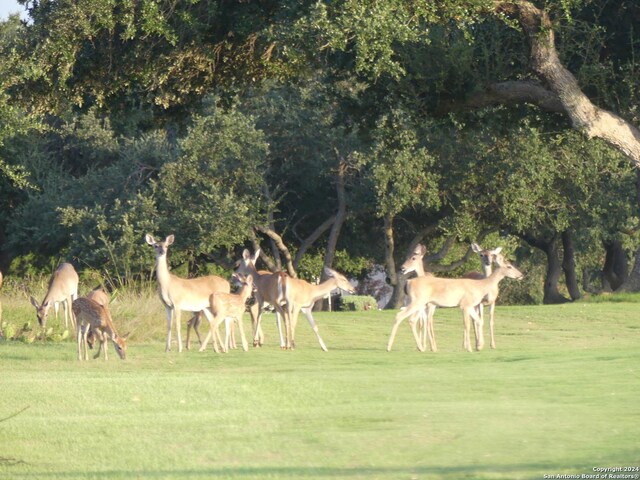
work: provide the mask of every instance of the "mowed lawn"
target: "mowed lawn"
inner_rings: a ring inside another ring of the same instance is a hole
[[[316,318],[329,351],[322,353],[304,317],[300,319],[296,351],[279,351],[272,314],[264,318],[268,346],[220,355],[211,351],[164,352],[163,338],[130,344],[127,361],[118,360],[112,348],[110,361],[77,362],[75,342],[23,344],[19,342],[0,342],[0,419],[0,479],[80,479],[261,478],[378,479],[542,478],[546,475],[593,474],[596,467],[640,466],[640,303],[577,303],[563,306],[497,307],[497,349],[483,351],[470,354],[462,350],[462,322],[459,310],[437,310],[435,324],[439,353],[417,353],[408,325],[401,325],[392,353],[385,350],[395,312],[317,313]],[[165,324],[162,314],[156,319],[160,327]]]

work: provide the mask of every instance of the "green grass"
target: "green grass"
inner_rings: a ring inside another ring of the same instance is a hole
[[[158,328],[151,337],[139,331],[146,323],[135,318],[137,331],[125,362],[117,359],[112,349],[110,361],[77,362],[74,342],[25,345],[19,342],[0,342],[0,419],[29,407],[15,417],[0,422],[0,479],[116,479],[285,478],[334,479],[542,479],[544,475],[593,473],[593,467],[640,465],[640,303],[577,303],[559,306],[497,308],[497,349],[472,354],[462,351],[462,322],[459,310],[438,310],[435,317],[439,353],[417,353],[408,326],[402,325],[391,353],[384,351],[395,312],[318,313],[316,317],[329,352],[322,352],[303,318],[298,328],[298,350],[285,353],[276,348],[273,315],[265,319],[268,346],[247,352],[233,351],[225,355],[193,351],[163,353],[164,317],[159,307],[152,317]],[[18,307],[5,304],[5,317],[24,314]]]

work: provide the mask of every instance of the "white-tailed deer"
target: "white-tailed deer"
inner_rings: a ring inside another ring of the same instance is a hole
[[[246,309],[246,302],[251,295],[253,290],[253,279],[250,275],[244,276],[234,272],[234,278],[242,285],[237,294],[229,293],[215,293],[210,296],[210,309],[213,316],[213,320],[210,325],[210,329],[201,346],[199,351],[204,351],[210,338],[214,335],[220,324],[224,321],[226,329],[223,351],[228,351],[233,322],[237,322],[240,332],[243,350],[248,351],[248,345],[243,326],[243,315]]]
[[[285,275],[281,275],[279,279],[282,284],[282,289],[286,303],[285,327],[286,333],[286,348],[291,349],[295,348],[295,330],[300,311],[303,312],[315,334],[323,351],[327,351],[327,348],[321,337],[317,326],[312,315],[312,309],[315,302],[327,296],[332,291],[337,288],[353,293],[354,289],[346,278],[339,273],[325,266],[325,273],[328,278],[323,282],[317,285],[311,284],[304,280],[289,277]]]
[[[190,312],[203,312],[210,323],[213,318],[209,310],[209,297],[216,292],[230,293],[230,285],[228,281],[220,277],[214,275],[189,279],[181,278],[169,272],[167,257],[168,248],[174,241],[174,235],[168,235],[164,241],[156,241],[152,235],[147,234],[145,238],[147,243],[155,249],[156,255],[156,273],[159,286],[159,296],[165,307],[167,319],[167,337],[165,351],[171,351],[172,326],[175,322],[178,347],[178,351],[182,352],[181,327],[180,321],[182,310]],[[218,335],[214,339],[214,349],[217,350]]]
[[[489,277],[482,279],[471,279],[463,278],[457,279],[441,278],[433,276],[422,276],[411,280],[410,297],[410,302],[408,306],[397,314],[387,347],[390,352],[399,325],[406,317],[411,317],[427,307],[427,320],[426,333],[431,344],[432,350],[436,349],[433,333],[433,312],[436,307],[458,307],[462,310],[464,323],[463,346],[468,351],[472,350],[469,336],[470,318],[474,321],[476,332],[476,349],[481,350],[484,344],[481,320],[477,312],[476,308],[486,297],[497,296],[499,282],[505,277],[519,279],[523,276],[520,271],[504,259],[499,259],[502,263]],[[425,345],[418,336],[413,319],[411,319],[412,327],[417,346],[420,350],[424,350]]]
[[[503,248],[499,247],[491,250],[487,249],[483,249],[476,243],[471,243],[472,250],[478,254],[481,260],[483,272],[469,272],[463,276],[466,278],[471,278],[480,279],[485,278],[491,275],[493,262],[500,265],[497,260],[503,258],[500,254]],[[498,294],[497,290],[494,296],[486,298],[484,302],[478,305],[478,313],[481,319],[481,323],[484,324],[484,313],[483,304],[488,305],[489,309],[490,341],[491,348],[496,348],[494,333],[494,322],[495,304]]]
[[[417,347],[422,351],[426,350],[427,327],[431,328],[430,334],[433,339],[432,350],[435,346],[435,334],[433,330],[433,321],[429,324],[427,320],[429,312],[432,316],[435,311],[435,307],[431,306],[427,306],[416,313],[414,317],[409,320],[410,327],[416,336],[416,330],[421,334],[422,342],[422,347]],[[427,251],[424,245],[418,244],[412,253],[400,267],[401,274],[407,275],[412,272],[416,273],[417,277],[434,276],[430,273],[425,272],[423,262],[423,258]],[[412,280],[408,280],[405,285],[405,291],[407,298],[411,298],[411,290],[414,288]]]
[[[76,299],[78,294],[78,286],[79,280],[78,275],[73,266],[69,263],[62,263],[53,274],[50,280],[47,293],[41,304],[31,295],[31,303],[36,308],[38,321],[44,332],[46,329],[46,322],[50,307],[56,302],[62,303],[64,315],[65,328],[68,328],[69,317],[74,328],[76,323],[71,306],[74,299]]]
[[[276,315],[276,322],[280,339],[280,347],[285,349],[285,342],[282,330],[281,321],[284,317],[284,298],[278,284],[280,273],[273,273],[269,271],[261,270],[257,270],[255,265],[260,253],[260,248],[252,256],[246,248],[243,252],[243,257],[236,271],[239,274],[252,276],[255,290],[256,303],[250,308],[254,330],[254,346],[261,346],[264,341],[264,335],[262,331],[261,324],[262,316],[265,309],[265,304],[269,304],[274,307]]]
[[[86,297],[80,297],[73,302],[72,309],[76,317],[78,327],[77,340],[78,360],[88,360],[88,347],[87,338],[90,332],[94,332],[96,337],[100,342],[100,348],[93,358],[99,358],[101,349],[104,349],[104,359],[108,361],[107,344],[108,340],[112,341],[115,350],[119,357],[124,360],[126,357],[126,351],[127,347],[126,342],[128,335],[123,336],[119,336],[115,328],[108,308]]]
[[[100,287],[96,287],[95,289],[89,292],[85,297],[94,301],[100,305],[104,306],[109,311],[109,302],[110,302],[108,294]],[[96,339],[99,341],[102,341],[102,335],[100,331],[95,331],[90,329],[86,337],[86,341],[89,348],[92,349]]]

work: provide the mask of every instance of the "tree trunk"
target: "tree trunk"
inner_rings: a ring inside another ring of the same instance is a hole
[[[626,278],[623,283],[618,289],[619,291],[640,292],[640,248],[639,246],[635,253],[635,258],[633,267],[630,274]],[[636,201],[640,206],[640,168],[636,172]]]
[[[635,253],[635,259],[633,267],[630,274],[629,274],[624,282],[616,291],[640,292],[640,246]]]
[[[627,259],[621,241],[617,240],[612,240],[604,244],[606,252],[605,261],[602,273],[603,290],[608,292],[615,291],[623,285],[628,275],[628,270]]]
[[[344,158],[337,152],[339,161],[336,175],[337,209],[334,220],[332,224],[325,252],[324,261],[324,266],[332,268],[337,246],[337,242],[346,216],[346,205],[345,182],[346,163]],[[326,300],[322,302],[322,310],[329,310],[329,302]],[[320,277],[321,281],[327,280],[327,277],[323,268]]]
[[[521,236],[528,244],[545,252],[547,259],[547,269],[543,289],[543,304],[553,304],[564,303],[570,301],[559,292],[558,285],[562,272],[562,265],[559,256],[557,241],[557,235],[555,235],[548,240],[535,238],[533,235],[525,234]]]
[[[563,259],[562,268],[564,272],[566,285],[572,301],[579,299],[582,295],[580,291],[576,270],[575,259],[575,254],[572,236],[568,230],[566,230],[562,233]]]
[[[383,217],[384,223],[385,247],[385,264],[389,282],[393,290],[391,298],[383,309],[399,309],[403,304],[405,294],[404,289],[406,282],[404,275],[399,275],[397,271],[394,257],[395,253],[395,248],[393,228],[393,223],[394,217],[388,214]]]
[[[555,45],[555,37],[551,20],[546,12],[537,8],[532,2],[519,0],[514,2],[498,2],[496,8],[497,12],[516,19],[526,34],[530,47],[530,64],[532,69],[558,98],[570,120],[574,128],[582,132],[589,138],[597,137],[602,139],[626,155],[636,167],[640,167],[640,129],[613,113],[595,106],[582,91],[575,77],[560,62]]]

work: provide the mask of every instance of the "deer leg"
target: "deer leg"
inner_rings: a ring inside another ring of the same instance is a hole
[[[257,300],[249,308],[249,312],[251,320],[252,330],[254,333],[253,347],[262,346],[264,340],[262,331],[257,329],[257,323],[260,310]]]
[[[283,333],[282,324],[285,320],[285,314],[284,310],[280,307],[275,309],[276,319],[276,324],[279,336],[281,349],[285,349],[285,341]]]
[[[434,321],[434,317],[436,306],[432,304],[428,304],[426,308],[426,326],[427,336],[430,343],[430,347],[432,352],[437,352],[437,348],[434,329],[433,327]],[[425,343],[425,350],[426,348],[426,341]]]
[[[464,326],[463,341],[463,348],[471,353],[472,349],[470,343],[470,321],[469,308],[463,308],[463,322]]]
[[[193,328],[194,332],[195,332],[200,345],[202,342],[199,331],[199,327],[201,323],[201,312],[194,312],[192,318],[188,321],[187,326],[186,349],[190,350],[191,343],[190,338],[191,329]]]
[[[306,317],[312,329],[316,335],[320,345],[321,349],[326,352],[328,350],[319,333],[319,330],[316,324],[312,315],[312,308],[303,308],[302,311]]]
[[[181,310],[178,308],[174,308],[174,315],[176,331],[176,336],[178,347],[178,352],[182,352],[182,348],[181,331]]]
[[[94,354],[93,358],[96,359],[100,357],[101,351],[103,347],[102,343],[103,341],[103,334],[98,330],[94,330],[94,342],[98,341],[98,349],[96,353]]]
[[[248,351],[248,343],[245,335],[243,323],[243,314],[239,314],[241,315],[236,319],[238,323],[238,327],[240,332],[241,339],[243,351]]]
[[[387,351],[390,352],[399,326],[404,319],[412,315],[417,311],[417,307],[411,305],[400,311],[396,315],[395,320],[390,336],[387,347]],[[416,341],[419,345],[419,341],[416,337]]]
[[[229,343],[228,348],[235,349],[237,349],[236,339],[235,332],[235,320],[233,317],[229,317],[229,321],[225,323],[225,329],[228,326],[230,333]]]
[[[205,351],[209,341],[213,338],[213,347],[215,352],[218,353],[216,342],[217,342],[214,331],[216,319],[211,314],[207,308],[201,312],[203,312],[209,324],[209,329],[199,349],[200,353],[201,352]]]
[[[495,339],[494,334],[494,318],[495,302],[493,302],[489,304],[489,312],[490,318],[489,316],[490,332],[490,345],[492,349],[495,349],[496,347]]]
[[[415,314],[409,317],[409,325],[411,329],[415,339],[417,347],[420,352],[424,352],[424,347],[420,335],[417,330],[417,324],[422,321],[422,310]]]
[[[78,360],[82,362],[83,357],[82,355],[83,337],[83,333],[80,328],[77,333],[77,352]]]
[[[173,324],[173,308],[169,307],[170,306],[165,306],[167,321],[167,337],[166,341],[165,352],[171,351],[172,322]]]
[[[262,333],[261,324],[262,316],[264,312],[264,307],[263,309],[264,304],[260,302],[256,302],[257,308],[253,305],[251,312],[253,311],[256,316],[254,327],[254,346],[260,346],[262,345],[260,336],[261,337]]]
[[[469,314],[472,319],[474,323],[474,328],[476,340],[476,350],[480,351],[484,347],[483,324],[482,318],[478,314],[478,312],[476,308],[469,309]]]

